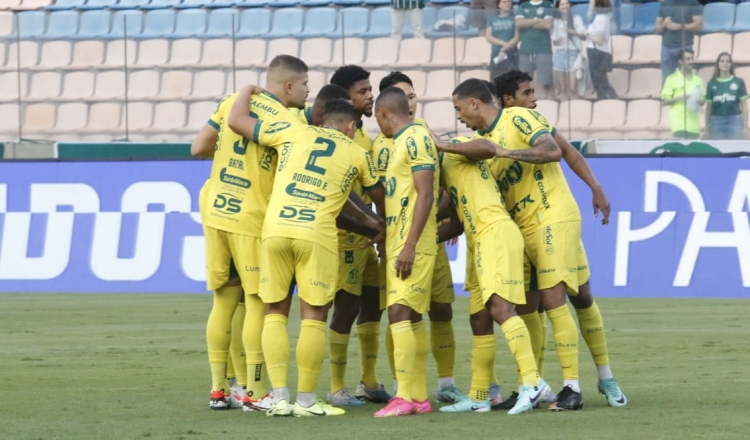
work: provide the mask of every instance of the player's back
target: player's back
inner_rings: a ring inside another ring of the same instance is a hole
[[[279,163],[273,191],[264,224],[263,238],[278,236],[312,241],[336,252],[338,246],[335,220],[344,204],[355,181],[359,181],[367,190],[377,185],[371,160],[367,152],[342,133],[334,129],[288,124],[261,124],[260,130],[256,130],[260,144],[276,147],[279,152]]]

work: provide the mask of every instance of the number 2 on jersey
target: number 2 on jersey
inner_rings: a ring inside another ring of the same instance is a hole
[[[322,144],[326,145],[326,150],[315,150],[310,153],[305,169],[309,171],[323,175],[326,173],[326,168],[316,165],[316,159],[323,157],[331,157],[335,150],[336,144],[331,140],[319,137],[315,140],[315,144]]]

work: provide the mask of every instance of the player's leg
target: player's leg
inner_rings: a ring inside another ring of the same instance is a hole
[[[227,238],[227,232],[205,226],[204,231],[206,250],[207,288],[214,291],[213,304],[207,323],[206,330],[207,350],[212,379],[210,405],[211,409],[226,409],[231,407],[230,389],[227,379],[227,367],[231,338],[232,318],[243,291],[237,272],[232,270],[232,257]]]
[[[229,383],[232,396],[230,397],[236,402],[231,402],[239,407],[244,399],[247,382],[247,372],[245,366],[245,354],[242,340],[243,330],[243,325],[245,317],[245,311],[244,294],[242,294],[232,319],[232,332],[230,346],[230,354],[227,367],[227,379]]]
[[[455,296],[451,271],[446,249],[444,244],[439,244],[432,284],[430,308],[429,312],[430,324],[430,344],[432,353],[436,363],[438,378],[437,400],[441,402],[455,403],[461,400],[464,396],[455,384],[454,374],[456,345],[454,328],[452,323],[453,313],[452,304],[455,300]]]
[[[386,327],[385,346],[392,382],[392,394],[395,395],[398,389],[398,381],[396,376],[395,361],[392,330],[391,330],[390,324]],[[380,282],[379,289],[379,302],[381,312],[388,309],[388,291],[387,270],[388,260],[382,256],[379,261],[379,278]]]

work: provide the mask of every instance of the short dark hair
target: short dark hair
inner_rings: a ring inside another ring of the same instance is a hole
[[[533,79],[528,73],[518,70],[512,70],[495,77],[494,82],[497,98],[502,102],[504,96],[509,95],[515,98],[516,93],[518,90],[521,83],[534,81]]]
[[[305,62],[298,58],[290,55],[278,55],[272,59],[269,65],[269,70],[282,69],[290,71],[296,73],[305,73],[309,71],[308,67]]]
[[[345,65],[336,70],[330,79],[330,84],[334,84],[344,88],[347,92],[356,83],[360,81],[369,79],[370,75],[370,72],[357,65]]]
[[[352,105],[349,101],[335,97],[326,103],[323,113],[323,121],[337,121],[346,123],[357,120],[357,115]]]
[[[478,99],[481,103],[489,104],[493,103],[492,95],[489,89],[483,80],[474,78],[470,78],[458,85],[453,91],[452,95],[456,95],[459,99],[470,98]]]
[[[393,71],[381,79],[379,86],[379,91],[381,92],[387,88],[393,86],[398,83],[406,83],[413,87],[413,83],[411,79],[407,75],[402,72],[398,71]]]
[[[351,97],[348,91],[342,87],[334,84],[327,84],[322,87],[316,96],[315,101],[328,102],[335,99],[351,100]]]
[[[694,56],[694,51],[690,48],[683,48],[677,55],[677,62],[681,63],[683,60],[686,54],[690,54]]]
[[[487,81],[483,80],[483,81],[490,91],[490,92],[495,98],[497,95],[497,93],[495,85],[490,81]]]
[[[410,114],[409,101],[404,91],[397,87],[392,86],[383,90],[378,96],[376,102],[376,106],[382,106],[387,108],[395,113],[408,116]]]

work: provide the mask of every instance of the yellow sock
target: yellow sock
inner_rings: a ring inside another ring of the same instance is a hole
[[[393,340],[394,354],[395,374],[398,384],[397,396],[407,401],[412,401],[412,380],[414,369],[416,343],[411,321],[404,321],[390,325]]]
[[[243,328],[246,311],[245,304],[241,302],[237,306],[232,321],[232,333],[230,345],[230,354],[227,371],[227,378],[236,377],[238,385],[245,387],[247,384],[247,370],[245,367],[245,354],[243,344]]]
[[[431,350],[436,363],[438,378],[450,377],[454,377],[455,353],[455,336],[452,322],[430,322],[430,338]]]
[[[556,350],[561,365],[564,380],[578,380],[578,332],[567,304],[546,312],[552,324]]]
[[[539,314],[536,312],[519,316],[524,322],[529,332],[532,348],[537,366],[541,350],[542,338],[542,329],[539,318]]]
[[[593,358],[595,365],[602,366],[609,364],[608,353],[608,348],[605,331],[603,325],[603,320],[598,305],[594,302],[589,308],[580,310],[576,309],[580,330]]]
[[[360,347],[360,352],[361,374],[360,380],[369,388],[376,388],[379,383],[376,371],[376,366],[379,348],[380,322],[369,322],[356,326]]]
[[[216,289],[213,296],[213,306],[207,322],[206,331],[207,349],[212,378],[212,390],[220,390],[229,391],[227,379],[227,365],[229,354],[229,348],[231,339],[232,317],[243,289],[239,286],[232,287],[224,287]]]
[[[508,343],[511,352],[516,359],[518,370],[521,376],[522,384],[528,386],[536,386],[539,382],[539,377],[531,345],[529,333],[522,319],[515,315],[500,326]]]
[[[265,395],[267,388],[265,384],[265,364],[263,352],[262,335],[264,326],[265,314],[265,305],[257,294],[245,294],[245,305],[246,311],[243,329],[243,342],[245,354],[247,386],[247,396],[253,399],[257,400],[261,398]]]
[[[428,399],[428,395],[426,381],[426,366],[428,354],[428,342],[427,333],[424,324],[424,320],[412,325],[412,330],[414,334],[415,345],[414,364],[414,368],[412,378],[412,399],[421,402]]]
[[[537,366],[540,377],[544,377],[543,373],[544,367],[544,361],[546,357],[547,345],[548,332],[547,319],[546,313],[543,311],[538,313],[540,322],[541,330],[541,340],[540,351],[539,356],[537,362]]]
[[[314,393],[316,389],[325,353],[326,326],[326,322],[307,319],[301,321],[299,337],[296,352],[296,357],[298,372],[298,393]]]
[[[287,317],[277,314],[265,315],[262,337],[263,354],[267,364],[268,374],[272,388],[286,388],[290,349],[287,327]],[[259,397],[252,397],[256,399]]]
[[[391,376],[393,380],[397,380],[395,364],[394,345],[392,330],[389,325],[386,332],[386,338],[385,343],[386,347],[386,351],[389,363],[389,367],[391,372]]]
[[[347,361],[347,353],[350,336],[350,334],[341,334],[329,329],[330,364],[331,384],[331,393],[334,393],[345,386],[345,377]]]
[[[496,349],[496,339],[494,335],[484,335],[482,336],[473,336],[471,358],[471,369],[472,373],[469,397],[476,401],[483,401],[489,399],[489,385],[494,375],[494,368]]]

